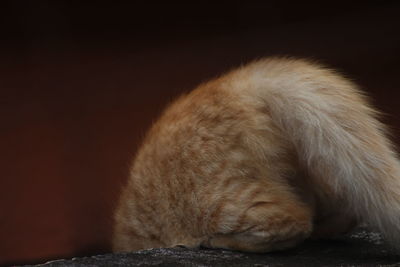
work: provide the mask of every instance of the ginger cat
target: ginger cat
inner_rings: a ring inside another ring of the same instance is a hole
[[[377,113],[369,104],[357,86],[334,71],[308,61],[282,58],[266,58],[236,69],[221,77],[201,85],[197,89],[175,101],[152,127],[136,157],[127,185],[123,190],[115,216],[113,251],[126,251],[180,245],[191,247],[203,246],[253,252],[265,252],[290,248],[310,237],[328,237],[348,231],[358,222],[363,221],[383,232],[392,245],[400,247],[400,162],[385,134],[385,128],[376,118]]]

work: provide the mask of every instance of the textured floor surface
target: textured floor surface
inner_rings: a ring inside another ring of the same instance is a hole
[[[363,230],[359,230],[350,235],[336,240],[324,241],[308,241],[297,248],[284,252],[264,254],[254,254],[235,252],[223,250],[175,248],[146,250],[133,253],[111,254],[80,258],[75,258],[71,260],[59,260],[46,263],[38,266],[155,266],[263,266],[305,266],[309,267],[314,266],[400,266],[400,256],[394,253],[384,244],[380,235],[376,233]]]

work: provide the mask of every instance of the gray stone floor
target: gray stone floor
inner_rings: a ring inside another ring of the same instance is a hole
[[[282,252],[259,254],[243,253],[223,250],[174,248],[145,250],[133,253],[110,254],[88,257],[53,261],[37,266],[152,266],[256,266],[368,266],[400,266],[400,254],[396,254],[387,247],[378,233],[371,232],[361,229],[347,236],[335,240],[319,241],[308,241],[294,249]]]

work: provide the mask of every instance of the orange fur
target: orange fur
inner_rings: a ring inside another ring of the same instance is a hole
[[[113,245],[114,251],[126,251],[180,245],[195,247],[200,245],[246,251],[261,252],[290,248],[309,237],[327,237],[347,231],[359,220],[364,220],[388,235],[395,246],[400,233],[400,198],[399,163],[384,134],[383,127],[375,118],[376,113],[368,104],[356,86],[333,71],[304,60],[271,58],[254,62],[202,85],[173,103],[152,127],[136,157],[128,182],[122,193],[116,213]]]

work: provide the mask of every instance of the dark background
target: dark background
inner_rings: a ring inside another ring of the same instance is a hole
[[[385,112],[384,121],[390,124],[396,143],[400,134],[399,82],[400,66],[400,5],[398,1],[353,2],[320,1],[319,5],[300,1],[187,1],[183,3],[165,2],[140,5],[134,1],[49,1],[1,1],[0,6],[0,264],[41,262],[45,260],[93,254],[109,251],[112,211],[118,193],[128,174],[129,164],[144,133],[166,103],[179,93],[190,89],[202,82],[250,60],[269,55],[289,55],[318,59],[342,71],[365,88],[372,97],[375,105]]]

